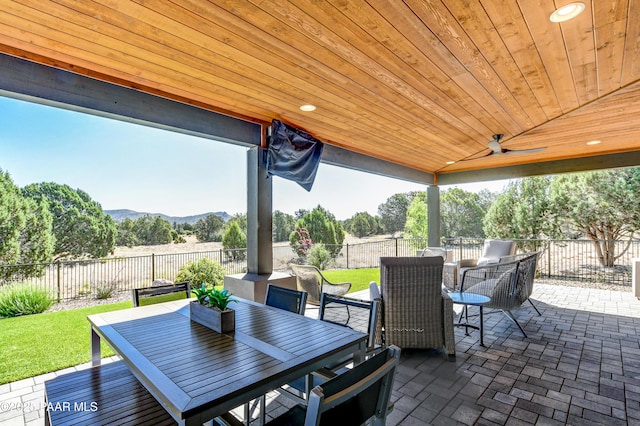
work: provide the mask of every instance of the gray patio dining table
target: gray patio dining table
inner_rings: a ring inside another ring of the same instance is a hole
[[[189,320],[188,299],[88,316],[91,327],[92,364],[100,365],[100,341],[104,340],[121,357],[144,387],[160,402],[179,424],[199,425],[289,382],[353,353],[357,363],[364,354],[367,335],[348,328],[295,314],[243,299],[231,305],[235,312],[235,333],[221,334]]]

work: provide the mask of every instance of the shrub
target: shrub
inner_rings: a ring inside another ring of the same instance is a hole
[[[45,290],[22,284],[18,284],[5,287],[0,290],[0,317],[14,317],[26,315],[42,313],[51,307],[53,301],[49,293]]]
[[[202,258],[195,262],[191,260],[181,267],[176,277],[176,282],[190,281],[191,288],[199,287],[203,284],[210,287],[223,285],[225,272],[223,266],[209,258]]]
[[[101,283],[96,286],[96,293],[95,298],[101,300],[107,299],[111,297],[116,288],[116,286],[114,285]]]
[[[312,265],[316,267],[321,270],[324,270],[328,266],[332,259],[330,252],[326,248],[323,243],[312,244],[312,247],[308,250],[307,255],[307,261]]]

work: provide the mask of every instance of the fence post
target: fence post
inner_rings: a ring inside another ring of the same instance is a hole
[[[349,269],[349,245],[347,242],[346,247],[346,269]]]
[[[549,240],[548,243],[547,253],[548,269],[548,277],[551,278],[551,249],[552,241]]]
[[[152,282],[155,281],[155,255],[156,254],[152,253],[151,258],[151,280]]]
[[[61,300],[61,263],[59,262],[57,262],[57,298],[58,304]]]
[[[398,238],[395,238],[395,257],[398,257]]]
[[[457,260],[462,260],[463,258],[463,252],[462,241],[462,237],[460,237],[458,238],[459,242],[459,259]]]

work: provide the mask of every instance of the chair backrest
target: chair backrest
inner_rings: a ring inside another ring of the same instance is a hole
[[[321,385],[314,388],[310,394],[306,412],[305,425],[329,425],[333,426],[341,424],[354,425],[362,424],[373,416],[383,424],[387,415],[395,371],[399,361],[400,349],[392,346]]]
[[[369,285],[370,293],[369,291],[370,296],[370,300],[380,299],[381,297],[380,289],[375,281],[371,281]]]
[[[376,323],[375,342],[376,345],[385,346],[384,325],[384,312],[381,293],[378,285],[375,281],[371,281],[369,287],[370,287],[369,296],[370,296],[369,300],[378,300],[380,308],[377,319]]]
[[[322,293],[320,301],[319,315],[319,319],[348,327],[367,334],[368,336],[367,350],[370,351],[375,348],[377,324],[380,307],[380,299],[368,300],[364,300]]]
[[[442,256],[445,262],[449,262],[453,261],[453,254],[452,250],[448,250],[442,247],[425,247],[427,248],[417,250],[416,255],[420,257],[425,257]]]
[[[442,289],[444,259],[438,255],[437,257],[381,257],[380,266],[381,293],[383,304],[385,343],[389,345],[393,344],[403,348],[437,348],[441,346],[444,340],[444,311]]]
[[[311,303],[318,304],[320,299],[322,282],[322,278],[320,275],[318,270],[314,266],[308,265],[301,265],[289,264],[290,268],[296,277],[298,291],[299,290],[308,292],[308,301]]]
[[[516,285],[516,293],[520,303],[524,303],[532,294],[539,252],[535,252],[533,253],[529,253],[519,260]]]
[[[491,301],[483,306],[502,309],[513,309],[521,304],[515,296],[517,277],[519,262],[513,261],[511,262],[503,262],[481,266],[468,268],[464,269],[460,284],[460,291],[466,291],[491,297]]]
[[[504,256],[509,256],[514,254],[516,249],[516,245],[514,241],[510,240],[487,239],[484,243],[483,251],[482,255],[478,260],[478,267],[490,260],[494,259],[498,259]]]
[[[461,291],[483,294],[491,297],[491,301],[484,306],[493,308],[510,310],[518,307],[528,299],[532,293],[537,261],[538,253],[531,253],[523,255],[513,256],[501,259],[500,263],[465,269],[461,282]]]
[[[135,288],[131,290],[132,294],[132,306],[137,307],[143,305],[147,305],[185,298],[191,298],[190,284],[189,280],[178,283],[153,287]]]
[[[294,290],[278,286],[268,283],[266,291],[264,304],[269,306],[304,315],[306,306],[307,293],[304,291]]]

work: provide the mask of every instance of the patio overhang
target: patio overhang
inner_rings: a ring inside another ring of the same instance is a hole
[[[584,0],[584,12],[571,21],[559,23],[549,21],[556,5],[555,1],[486,3],[482,1],[326,2],[311,5],[305,0],[285,2],[222,2],[218,1],[166,2],[28,2],[9,0],[0,11],[0,53],[52,67],[260,125],[268,125],[274,118],[299,127],[331,146],[365,156],[335,155],[325,160],[347,166],[380,171],[377,161],[384,161],[383,172],[421,182],[461,183],[470,180],[468,172],[481,171],[476,180],[485,179],[487,169],[501,169],[496,175],[561,172],[598,166],[600,155],[640,152],[640,67],[636,66],[640,52],[640,26],[635,25],[640,12],[639,0],[617,0],[607,3]],[[493,134],[503,133],[502,148],[512,150],[546,147],[544,151],[526,155],[486,155]],[[613,166],[638,165],[637,155],[614,157]],[[299,106],[310,103],[318,108],[313,112],[300,111]],[[36,79],[25,84],[35,90],[43,82]],[[536,168],[510,168],[535,163]],[[137,111],[123,111],[128,118]]]

